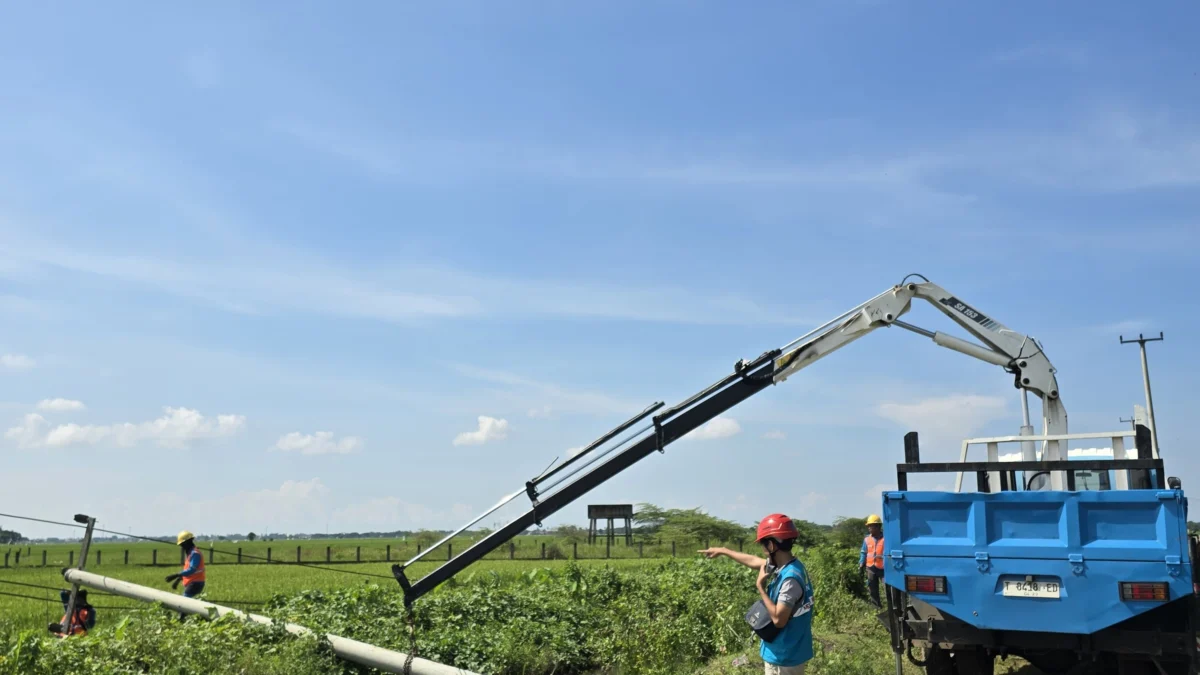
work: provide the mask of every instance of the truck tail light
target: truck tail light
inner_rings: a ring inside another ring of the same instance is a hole
[[[923,593],[946,594],[946,578],[933,576],[905,576],[907,593]]]
[[[1120,582],[1120,593],[1122,601],[1156,601],[1163,602],[1168,600],[1168,584],[1160,582]]]

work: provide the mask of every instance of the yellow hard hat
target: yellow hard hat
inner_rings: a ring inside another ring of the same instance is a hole
[[[882,521],[879,515],[875,514],[870,514],[866,520],[866,525],[871,525],[876,524],[881,525]]]
[[[180,545],[186,541],[194,539],[194,535],[190,531],[184,530],[178,534],[177,539],[177,545]]]

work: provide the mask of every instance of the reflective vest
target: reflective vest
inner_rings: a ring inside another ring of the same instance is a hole
[[[866,549],[866,558],[865,562],[866,566],[880,569],[884,569],[884,537],[876,539],[868,534],[864,541]]]
[[[197,547],[193,552],[188,554],[188,560],[193,555],[199,556],[199,563],[196,570],[193,574],[182,577],[182,583],[186,586],[193,583],[206,581],[205,570],[205,563],[203,557]]]
[[[74,616],[74,620],[68,625],[66,613],[64,614],[59,623],[66,631],[55,633],[64,638],[70,635],[86,635],[86,625],[89,620],[92,611],[90,607],[81,607],[75,609]]]

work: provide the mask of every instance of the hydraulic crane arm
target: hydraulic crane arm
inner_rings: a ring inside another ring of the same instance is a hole
[[[1060,399],[1055,370],[1035,339],[1015,332],[967,304],[926,279],[923,283],[903,283],[885,292],[785,347],[776,359],[775,382],[782,382],[794,373],[879,327],[896,326],[930,338],[938,345],[1002,367],[1014,375],[1015,386],[1033,393],[1042,399],[1044,431],[1046,435],[1067,434],[1067,415]],[[910,308],[914,297],[930,303],[983,342],[984,346],[946,334],[923,329],[899,320]],[[1056,441],[1047,444],[1043,459],[1057,461],[1065,458]]]
[[[1066,414],[1059,397],[1055,371],[1035,340],[1014,332],[929,282],[910,283],[906,280],[783,347],[769,351],[752,360],[736,362],[733,372],[685,401],[663,411],[659,402],[608,432],[566,462],[528,481],[523,489],[510,494],[490,509],[404,564],[391,568],[409,604],[474,562],[655,451],[661,452],[669,445],[753,395],[874,330],[895,325],[930,338],[937,344],[999,366],[1014,375],[1016,387],[1036,393],[1043,401],[1045,434],[1066,434]],[[523,494],[529,498],[532,508],[506,525],[489,534],[414,583],[408,580],[403,570],[437,547]],[[909,310],[913,297],[925,299],[982,341],[984,345],[907,324],[898,319]],[[1056,444],[1043,454],[1046,461],[1062,459]]]

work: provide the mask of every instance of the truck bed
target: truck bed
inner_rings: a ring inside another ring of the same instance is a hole
[[[1090,634],[1166,604],[1158,601],[1126,601],[1121,598],[1119,582],[1167,582],[1170,602],[1192,594],[1191,564],[1186,525],[1186,499],[1181,490],[1141,490],[1064,492],[1054,491],[963,493],[900,491],[884,493],[883,519],[887,561],[884,583],[903,591],[907,574],[946,577],[946,594],[910,593],[910,597],[930,605],[940,613],[983,629]],[[1014,597],[1004,595],[1005,581],[1032,581],[1057,585],[1058,597]]]

